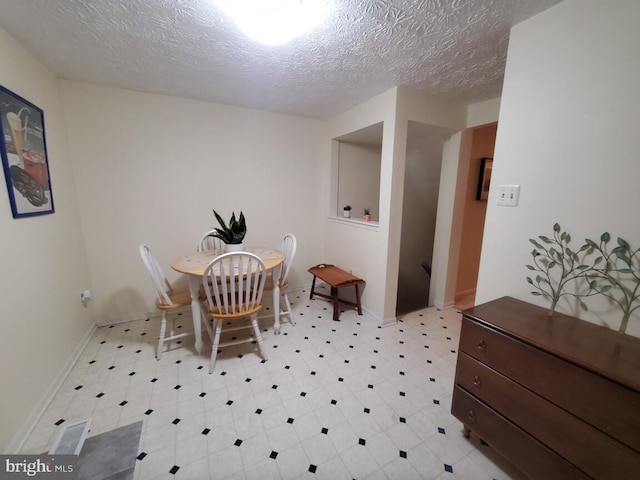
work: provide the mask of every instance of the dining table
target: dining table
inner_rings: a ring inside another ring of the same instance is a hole
[[[208,251],[195,252],[177,257],[171,263],[171,268],[176,271],[187,275],[191,301],[191,306],[194,329],[196,350],[201,354],[202,344],[202,313],[200,299],[200,288],[202,284],[202,276],[208,264],[214,259],[225,252],[220,250],[206,250]],[[243,251],[254,254],[260,258],[265,265],[266,270],[272,272],[271,277],[273,296],[274,334],[280,334],[280,293],[279,282],[280,270],[285,259],[285,253],[277,249],[266,247],[246,247]]]

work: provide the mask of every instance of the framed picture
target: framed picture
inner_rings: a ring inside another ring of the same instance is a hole
[[[491,178],[493,158],[481,158],[480,171],[478,183],[476,200],[484,201],[488,200],[489,191]]]
[[[41,215],[53,213],[54,209],[46,147],[43,111],[28,101],[5,88],[0,85],[0,132],[2,136],[0,143],[0,150],[9,198],[14,218]]]

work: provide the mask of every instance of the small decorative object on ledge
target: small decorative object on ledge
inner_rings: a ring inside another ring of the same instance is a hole
[[[343,209],[343,217],[346,218],[350,218],[350,212],[352,208],[350,205],[345,205]]]
[[[215,228],[216,233],[213,235],[222,240],[226,246],[226,251],[239,251],[243,250],[243,241],[247,231],[245,218],[242,211],[241,211],[238,219],[236,221],[235,213],[232,213],[228,226],[223,218],[214,210],[212,210],[221,228]]]
[[[362,219],[366,221],[371,221],[370,209],[365,207],[364,212]]]
[[[609,232],[602,233],[598,242],[586,238],[579,250],[574,251],[569,248],[570,236],[567,232],[561,232],[560,224],[556,223],[553,228],[554,232],[553,239],[543,236],[538,237],[542,243],[530,238],[530,241],[536,248],[532,251],[533,265],[526,265],[529,270],[539,272],[534,278],[527,276],[527,282],[537,289],[530,294],[545,297],[552,300],[548,315],[552,316],[560,298],[564,296],[575,296],[584,312],[589,308],[580,298],[598,295],[603,295],[623,312],[619,332],[625,333],[632,314],[640,308],[640,248],[633,249],[627,241],[618,236],[617,246],[609,250],[608,243],[611,239]],[[576,286],[570,291],[564,291],[568,284],[574,282]]]

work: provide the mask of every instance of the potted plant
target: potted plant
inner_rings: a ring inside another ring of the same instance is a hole
[[[371,221],[371,216],[369,207],[364,209],[363,220],[364,220],[368,222]]]
[[[238,219],[236,221],[235,213],[233,212],[228,224],[225,221],[214,209],[213,212],[221,228],[214,228],[216,232],[214,236],[220,239],[225,243],[227,252],[232,251],[241,251],[244,247],[243,241],[247,231],[246,226],[245,218],[242,211],[241,211]]]
[[[343,217],[346,218],[350,218],[350,212],[352,208],[350,205],[347,205],[343,207]]]

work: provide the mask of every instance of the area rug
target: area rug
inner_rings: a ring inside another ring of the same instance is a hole
[[[106,432],[86,439],[78,458],[78,480],[133,480],[143,421],[135,423]]]

